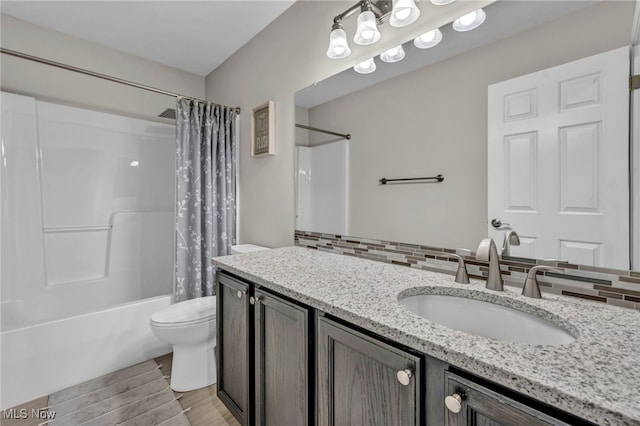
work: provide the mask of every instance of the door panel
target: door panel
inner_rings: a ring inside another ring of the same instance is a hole
[[[217,348],[218,376],[217,390],[218,396],[225,404],[242,425],[248,425],[250,413],[249,386],[249,347],[249,305],[248,296],[249,286],[241,281],[220,274],[218,278],[217,295]]]
[[[580,212],[600,215],[602,212],[599,197],[598,185],[601,180],[599,173],[598,161],[600,148],[601,123],[590,123],[580,125],[561,128],[559,141],[560,145],[560,212],[565,213]]]
[[[256,411],[256,425],[278,426],[283,425],[295,425],[303,426],[309,424],[309,351],[308,334],[309,314],[308,309],[301,307],[259,290],[255,290],[255,352],[256,382],[255,389]]]
[[[536,212],[537,175],[536,158],[537,144],[537,132],[532,132],[516,135],[512,135],[506,136],[504,141],[505,201],[505,209],[512,211],[525,211]]]
[[[418,357],[354,331],[323,317],[318,317],[318,354],[317,367],[318,411],[317,418],[319,426],[338,425],[399,425],[407,426],[420,424],[420,388],[421,362]],[[411,370],[411,377],[407,385],[402,385],[397,378],[397,372]]]

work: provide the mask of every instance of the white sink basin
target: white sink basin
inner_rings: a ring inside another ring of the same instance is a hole
[[[575,341],[575,337],[565,330],[541,318],[507,307],[488,302],[461,297],[428,294],[412,296],[402,299],[399,303],[413,313],[444,326],[471,334],[498,340],[521,343],[544,345],[557,345],[570,343]]]

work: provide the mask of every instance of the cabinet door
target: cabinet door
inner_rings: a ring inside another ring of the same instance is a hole
[[[460,402],[459,411],[455,400],[450,400],[454,410],[451,410],[447,404],[446,413],[446,426],[499,426],[524,425],[531,426],[554,425],[570,425],[526,405],[522,404],[507,397],[449,372],[445,372],[445,395],[454,397]]]
[[[246,425],[250,424],[249,371],[250,364],[249,325],[249,285],[245,283],[220,273],[218,277],[217,296],[217,393],[220,399],[238,420],[241,424]]]
[[[255,290],[255,420],[255,425],[276,426],[290,425],[303,426],[309,424],[309,346],[308,333],[309,313],[307,309],[289,302],[260,290]]]
[[[404,426],[416,425],[420,423],[421,363],[420,358],[339,324],[323,317],[319,317],[317,341],[318,350],[317,369],[317,426],[367,425]]]

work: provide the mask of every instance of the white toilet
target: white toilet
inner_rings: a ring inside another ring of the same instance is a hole
[[[198,389],[216,383],[216,363],[215,356],[216,334],[216,296],[210,296],[179,302],[152,314],[150,321],[150,327],[157,338],[173,346],[173,356],[170,386],[173,390],[183,392]],[[268,250],[268,248],[251,244],[231,246],[231,254],[248,253],[257,251]]]
[[[179,302],[152,314],[150,324],[153,333],[161,340],[173,346],[173,357],[170,387],[176,391],[184,392],[208,386],[216,382],[216,365],[215,356],[216,334],[216,296],[210,296]]]

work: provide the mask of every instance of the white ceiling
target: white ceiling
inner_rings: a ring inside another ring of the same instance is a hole
[[[159,1],[9,1],[1,0],[0,12],[7,15],[121,51],[148,59],[202,76],[206,76],[263,29],[296,1],[294,0],[252,0]]]

